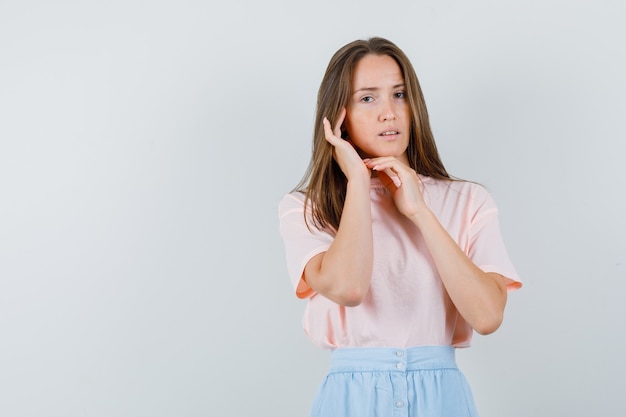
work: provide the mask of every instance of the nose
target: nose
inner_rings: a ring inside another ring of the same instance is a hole
[[[379,120],[383,122],[386,121],[395,120],[396,116],[391,100],[388,99],[383,101],[381,104],[379,119]]]

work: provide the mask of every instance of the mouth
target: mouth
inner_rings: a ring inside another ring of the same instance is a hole
[[[388,130],[386,131],[382,132],[378,135],[383,138],[389,140],[397,138],[397,137],[400,133],[398,131],[394,130]]]

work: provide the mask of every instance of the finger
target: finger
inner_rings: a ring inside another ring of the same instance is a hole
[[[398,177],[403,177],[410,174],[413,170],[396,159],[392,157],[385,157],[385,159],[377,158],[367,162],[366,164],[368,168],[378,172],[385,171],[390,175]]]
[[[402,184],[402,180],[400,174],[392,169],[387,169],[383,171],[381,171],[385,174],[390,177],[395,185],[395,186],[399,188]]]
[[[385,157],[383,158],[375,158],[370,160],[365,163],[371,169],[375,171],[383,171],[391,169],[395,171],[394,167],[395,163],[395,158],[390,158]]]
[[[336,141],[338,140],[332,131],[331,126],[329,121],[325,116],[323,120],[323,125],[325,134],[325,138],[330,144],[334,146],[337,142]]]
[[[346,113],[346,109],[347,108],[343,107],[340,112],[337,119],[333,133],[339,138],[341,138],[341,127],[345,119]]]
[[[384,171],[380,171],[379,173],[378,171],[378,176],[384,186],[392,192],[393,195],[397,189],[398,188],[393,180],[390,175],[389,175]]]

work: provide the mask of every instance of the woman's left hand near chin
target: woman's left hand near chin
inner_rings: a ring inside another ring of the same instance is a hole
[[[413,220],[415,216],[419,216],[423,211],[428,210],[424,201],[421,191],[421,182],[415,170],[406,165],[395,157],[390,156],[386,157],[379,157],[367,159],[364,162],[369,169],[376,171],[381,181],[392,194],[395,204],[399,211],[408,218]]]

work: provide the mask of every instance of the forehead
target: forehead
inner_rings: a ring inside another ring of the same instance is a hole
[[[381,88],[390,85],[396,85],[404,81],[400,67],[393,58],[387,55],[379,55],[367,54],[356,65],[353,74],[352,82],[354,90],[365,88]]]

